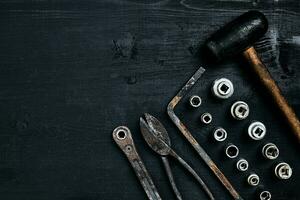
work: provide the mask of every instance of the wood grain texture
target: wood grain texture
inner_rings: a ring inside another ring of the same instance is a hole
[[[147,147],[139,132],[138,119],[146,111],[158,117],[168,129],[175,150],[196,169],[215,191],[215,195],[219,200],[231,199],[226,192],[169,120],[166,114],[166,105],[204,60],[197,52],[202,43],[209,35],[231,19],[247,10],[258,9],[266,14],[270,22],[270,28],[265,37],[255,45],[271,73],[299,117],[300,115],[300,103],[299,98],[300,76],[298,68],[300,63],[300,33],[299,0],[269,0],[265,1],[253,0],[201,0],[168,0],[105,0],[75,0],[33,1],[13,0],[0,3],[0,140],[0,199],[7,200],[94,200],[147,199],[126,159],[112,141],[111,132],[117,126],[126,124],[130,127],[138,150],[154,180],[163,199],[174,199],[172,192],[159,157]],[[177,112],[221,169],[245,199],[254,199],[256,189],[246,186],[245,179],[247,174],[234,170],[234,161],[226,159],[222,151],[225,144],[216,144],[211,139],[211,132],[214,126],[224,126],[229,132],[228,142],[232,142],[240,147],[241,155],[249,161],[251,171],[257,172],[261,177],[263,186],[272,192],[274,199],[299,200],[300,179],[298,174],[300,170],[299,147],[285,125],[243,61],[236,59],[213,66],[205,66],[208,70],[201,81],[192,92],[203,97],[203,106],[197,110],[191,110],[182,104]],[[193,180],[175,161],[169,160],[180,191],[186,200],[205,199],[205,195]],[[232,98],[223,102],[216,101],[210,94],[210,86],[213,80],[221,76],[230,78],[234,82],[236,92]],[[247,121],[238,123],[230,119],[227,112],[232,102],[239,99],[248,102],[252,113]],[[247,139],[244,129],[250,121],[255,119],[263,121],[268,129],[266,138],[260,142],[252,142]],[[277,181],[272,174],[274,163],[285,160],[294,168],[294,174],[291,180],[285,181]],[[259,149],[265,142],[275,142],[281,151],[277,162],[268,162],[261,158]],[[206,111],[211,112],[214,117],[213,124],[206,127],[199,125],[199,116]]]

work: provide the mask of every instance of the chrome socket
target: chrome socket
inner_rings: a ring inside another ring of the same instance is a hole
[[[254,174],[250,174],[247,179],[248,184],[251,186],[257,186],[259,184],[260,180],[259,176],[258,175],[253,173]]]
[[[261,200],[271,200],[271,196],[272,197],[270,192],[266,190],[265,190],[261,192],[260,191],[259,198]]]
[[[278,164],[277,164],[274,171],[275,171],[275,174],[277,178],[284,180],[289,179],[292,175],[292,169],[289,164],[282,162]]]
[[[248,170],[249,165],[247,160],[243,159],[240,159],[236,164],[236,166],[238,170],[243,172]]]
[[[238,147],[232,144],[228,145],[225,149],[225,153],[227,157],[231,158],[235,158],[239,155],[239,151]]]
[[[213,85],[211,89],[214,96],[221,99],[226,99],[232,96],[234,92],[234,88],[232,83],[229,79],[225,78],[219,78],[221,79],[216,79],[213,83]]]
[[[121,126],[123,127],[118,127],[118,129],[116,131],[116,137],[118,140],[122,140],[126,139],[127,135],[128,135],[129,129],[126,127]]]
[[[279,155],[279,150],[275,144],[271,143],[268,143],[264,145],[262,149],[262,155],[266,158],[272,160],[276,159]]]
[[[246,119],[248,117],[250,110],[248,104],[242,101],[238,101],[234,103],[231,107],[231,114],[234,119],[241,120]]]
[[[219,127],[215,129],[213,135],[215,140],[219,142],[225,141],[227,137],[227,133],[225,129],[221,127]]]
[[[248,135],[254,140],[259,140],[263,139],[266,133],[266,129],[265,125],[261,122],[256,121],[254,122],[253,122],[249,125],[248,130]]]
[[[189,102],[190,105],[195,108],[199,107],[202,103],[202,99],[197,95],[194,95],[190,97]]]
[[[212,121],[212,115],[211,114],[206,112],[207,113],[203,113],[201,116],[201,122],[205,124],[210,124]]]

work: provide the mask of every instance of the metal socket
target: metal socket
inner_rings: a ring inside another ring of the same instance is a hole
[[[235,158],[239,155],[239,151],[238,147],[232,144],[231,144],[227,146],[225,150],[225,153],[227,157],[231,158]]]
[[[266,190],[265,190],[261,192],[260,191],[259,198],[261,200],[271,200],[271,196],[272,197],[270,192]]]
[[[276,159],[279,155],[279,150],[277,146],[275,144],[271,143],[268,143],[264,145],[262,149],[262,155],[266,158],[272,160]]]
[[[243,101],[238,101],[234,103],[231,107],[231,114],[234,119],[241,120],[246,119],[248,116],[250,111],[249,108],[248,104]]]
[[[260,180],[259,176],[258,175],[253,173],[254,174],[250,174],[247,179],[248,184],[251,186],[257,186],[259,184]]]
[[[123,140],[127,137],[128,133],[129,130],[124,127],[118,127],[118,129],[116,131],[116,138],[119,140]]]
[[[247,160],[243,159],[242,159],[238,160],[238,161],[236,165],[236,166],[238,170],[243,172],[248,170],[249,165]]]
[[[232,83],[229,79],[225,78],[219,78],[221,79],[216,79],[213,83],[213,85],[211,89],[214,96],[221,99],[226,99],[232,96],[234,92],[234,88]]]
[[[195,108],[199,107],[202,103],[202,98],[201,100],[200,96],[196,95],[192,95],[189,100],[189,104],[193,107]]]
[[[220,142],[226,140],[227,136],[227,132],[224,128],[220,127],[219,127],[215,129],[213,135],[215,140]]]
[[[263,139],[266,133],[266,129],[265,125],[261,122],[256,121],[254,122],[253,122],[249,125],[248,130],[248,135],[254,140],[259,140]]]
[[[212,115],[211,114],[206,112],[207,113],[203,113],[201,116],[201,122],[205,124],[210,124],[212,121]]]
[[[289,179],[292,175],[292,169],[289,164],[285,163],[286,162],[282,162],[278,164],[277,164],[274,171],[275,171],[275,174],[277,178],[284,180]]]

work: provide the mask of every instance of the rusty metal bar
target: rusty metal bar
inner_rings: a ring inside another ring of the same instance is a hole
[[[238,200],[242,200],[243,199],[231,184],[229,181],[216,165],[205,151],[196,140],[192,135],[186,126],[181,121],[177,116],[174,111],[175,107],[194,85],[201,76],[205,71],[204,67],[203,69],[201,66],[178,93],[170,102],[168,105],[167,109],[168,115],[184,136],[194,148],[203,160],[213,172],[225,187],[234,199]]]

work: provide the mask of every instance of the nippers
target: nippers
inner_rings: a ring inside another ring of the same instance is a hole
[[[145,140],[152,150],[153,150],[161,156],[165,169],[171,185],[176,196],[178,200],[182,200],[182,197],[178,189],[174,180],[172,172],[167,157],[169,155],[177,159],[182,166],[191,173],[191,174],[198,182],[211,200],[215,199],[212,194],[209,188],[189,164],[184,161],[171,147],[170,139],[166,130],[160,121],[151,115],[146,113],[144,118],[146,119],[140,118],[140,126],[141,132]]]

